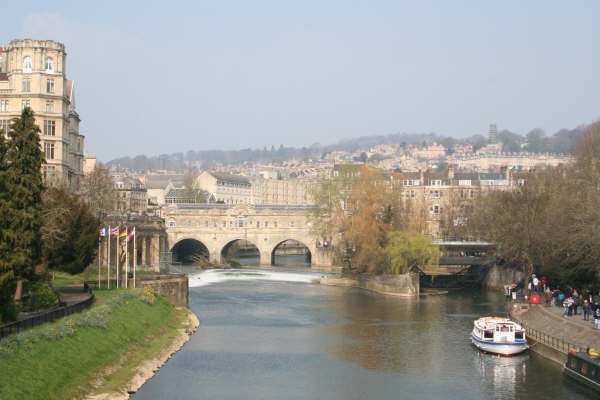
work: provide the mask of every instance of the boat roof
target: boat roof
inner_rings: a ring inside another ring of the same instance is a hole
[[[520,325],[509,319],[504,317],[490,316],[482,317],[475,321],[475,324],[480,326],[483,329],[491,329],[498,325],[513,325],[517,327],[517,329],[523,329]]]
[[[586,352],[577,352],[575,353],[569,353],[569,355],[575,356],[588,362],[594,364],[598,366],[600,366],[600,357],[592,357]]]

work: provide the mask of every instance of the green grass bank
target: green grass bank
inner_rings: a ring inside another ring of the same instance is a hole
[[[66,399],[79,398],[89,394],[110,392],[123,388],[135,373],[137,367],[144,360],[155,357],[160,351],[171,344],[188,322],[188,310],[175,308],[163,298],[155,296],[150,290],[119,290],[95,291],[96,301],[91,309],[67,317],[0,340],[0,399]]]

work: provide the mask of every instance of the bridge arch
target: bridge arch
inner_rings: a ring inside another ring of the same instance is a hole
[[[231,260],[244,264],[256,265],[260,264],[260,250],[255,244],[245,239],[238,238],[230,241],[226,244],[225,244],[221,250],[221,264]]]
[[[287,239],[280,242],[274,246],[271,252],[271,265],[289,265],[293,263],[293,265],[305,265],[310,267],[312,262],[312,254],[308,246],[301,241],[294,239]],[[285,256],[289,260],[284,260]]]
[[[173,262],[181,263],[185,265],[200,265],[207,264],[210,259],[210,254],[206,245],[197,239],[187,238],[179,241],[173,246],[171,250]]]

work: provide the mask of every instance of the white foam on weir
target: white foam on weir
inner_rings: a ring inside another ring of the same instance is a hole
[[[209,270],[194,274],[189,275],[189,287],[199,287],[229,281],[254,281],[256,280],[307,283],[311,283],[315,280],[320,278],[323,274],[273,271],[253,269],[236,269],[232,270]]]

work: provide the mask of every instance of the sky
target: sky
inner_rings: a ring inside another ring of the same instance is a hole
[[[600,9],[599,1],[382,1],[151,1],[33,1],[4,3],[1,10],[0,45],[17,38],[52,39],[64,43],[67,49],[67,76],[75,81],[77,108],[82,120],[81,131],[86,137],[85,150],[105,162],[117,157],[215,149],[228,150],[335,143],[340,139],[397,133],[435,133],[456,137],[486,134],[490,123],[523,135],[537,127],[551,134],[562,128],[571,128],[600,119],[600,25],[596,24]]]

